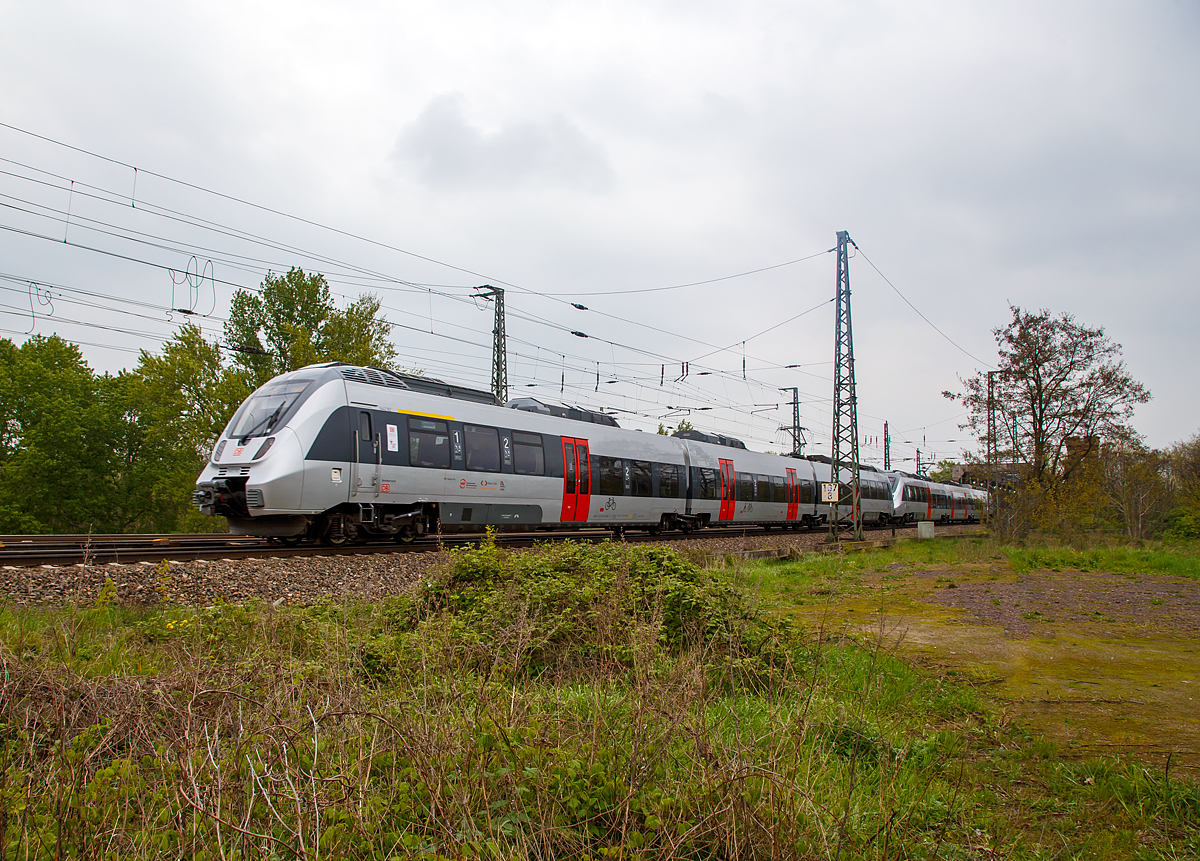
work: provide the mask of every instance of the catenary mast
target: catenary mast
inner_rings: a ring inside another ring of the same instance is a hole
[[[831,466],[831,479],[840,489],[843,470],[849,473],[849,495],[844,497],[838,493],[840,505],[850,504],[853,539],[859,541],[863,539],[860,496],[859,450],[848,263],[848,248],[854,244],[847,231],[837,231],[837,286],[835,324],[835,349],[833,387],[833,424]],[[831,504],[830,518],[830,540],[836,541],[838,537],[837,506]]]

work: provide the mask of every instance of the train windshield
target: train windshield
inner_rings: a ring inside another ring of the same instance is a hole
[[[284,425],[311,385],[313,380],[287,380],[265,386],[248,399],[237,412],[230,424],[227,436],[231,438],[244,438],[265,435]]]

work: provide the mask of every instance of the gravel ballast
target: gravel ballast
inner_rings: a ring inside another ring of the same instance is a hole
[[[421,577],[449,563],[447,552],[400,552],[389,554],[272,557],[157,563],[22,567],[0,567],[0,588],[10,602],[20,605],[92,603],[110,578],[116,588],[116,601],[125,604],[154,604],[168,601],[179,604],[205,606],[220,602],[241,603],[252,600],[300,604],[349,597],[371,600],[408,591]],[[699,562],[705,557],[768,549],[808,551],[827,541],[827,532],[754,531],[736,537],[664,539],[659,543]],[[941,535],[978,531],[976,526],[938,527]],[[892,537],[890,529],[868,531],[867,539]],[[897,530],[898,536],[911,537],[914,530]]]

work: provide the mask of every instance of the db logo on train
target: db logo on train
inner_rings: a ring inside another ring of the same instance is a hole
[[[390,484],[384,482],[381,486],[381,492],[386,493],[390,493]]]

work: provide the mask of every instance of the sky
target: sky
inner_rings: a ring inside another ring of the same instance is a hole
[[[996,362],[994,330],[1010,321],[1011,307],[1069,313],[1121,344],[1128,371],[1153,393],[1133,422],[1154,448],[1193,436],[1200,427],[1195,337],[1200,312],[1200,0],[1164,2],[622,2],[111,2],[0,1],[0,311],[0,337],[62,334],[101,372],[130,368],[190,320],[218,342],[232,295],[292,266],[325,273],[339,305],[369,291],[381,299],[403,367],[478,388],[490,387],[492,308],[473,287],[504,286],[510,393],[613,411],[622,426],[650,431],[685,420],[761,450],[790,451],[791,393],[796,386],[810,455],[830,451],[836,232],[847,230],[861,459],[882,465],[885,420],[895,467],[977,451],[959,404],[941,396]]]

